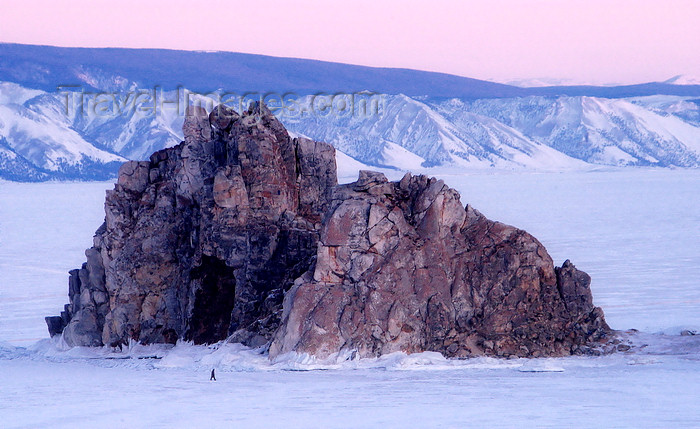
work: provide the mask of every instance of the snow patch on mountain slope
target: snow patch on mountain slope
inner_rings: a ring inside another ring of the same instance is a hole
[[[49,177],[46,173],[39,171],[30,163],[25,159],[14,152],[9,146],[4,138],[0,136],[0,179],[23,181],[36,181],[45,180]]]
[[[490,117],[521,132],[530,139],[547,145],[570,156],[593,164],[614,165],[641,165],[695,167],[700,166],[700,153],[697,149],[700,138],[700,128],[676,113],[672,114],[654,110],[644,104],[660,104],[664,100],[618,99],[604,99],[592,97],[523,97],[525,98],[464,101],[460,100],[436,101],[438,108],[463,116],[470,112]],[[693,108],[693,104],[677,106],[678,110],[686,112]]]
[[[73,128],[78,129],[89,139],[100,146],[129,159],[136,160],[147,160],[153,152],[178,144],[184,138],[181,131],[184,118],[178,110],[159,108],[155,114],[152,110],[143,111],[132,108],[122,109],[121,114],[97,115],[85,115],[78,111],[75,112],[72,121]],[[172,100],[177,96],[172,93],[166,93],[163,97],[168,100]]]
[[[422,166],[425,162],[425,159],[411,152],[397,144],[390,142],[386,142],[381,158],[382,164],[392,166],[398,167],[405,170],[415,170],[423,168]]]
[[[665,140],[672,141],[674,140],[688,149],[700,155],[700,128],[692,125],[673,115],[662,115],[656,112],[652,112],[634,104],[624,102],[627,109],[648,131],[657,133]]]
[[[40,109],[35,110],[17,105],[0,105],[0,116],[2,123],[0,130],[0,136],[5,138],[14,151],[41,168],[52,171],[57,171],[66,165],[76,165],[88,160],[101,163],[124,162],[125,158],[99,149],[87,141],[77,132],[68,126],[63,118],[49,105],[45,105]]]
[[[405,170],[450,165],[461,168],[480,169],[487,168],[522,169],[558,169],[585,168],[586,164],[558,152],[525,136],[520,132],[491,118],[463,111],[458,115],[444,109],[438,110],[421,101],[402,95],[385,97],[382,112],[368,117],[328,118],[308,117],[288,119],[282,118],[290,128],[316,139],[327,141],[348,154],[368,164],[389,166]]]
[[[700,127],[700,99],[696,97],[685,97],[677,96],[655,95],[657,96],[637,97],[628,99],[628,101],[641,106],[656,113],[661,116],[673,115],[696,127]]]
[[[466,104],[458,100],[453,100],[442,106],[436,106],[440,113],[449,119],[459,134],[465,140],[480,148],[483,158],[491,161],[492,166],[509,169],[545,169],[549,170],[590,168],[590,166],[583,162],[553,149],[525,135],[520,131],[488,116],[470,112]]]
[[[37,96],[43,93],[43,91],[25,88],[15,83],[9,82],[0,82],[0,105],[7,104],[22,104],[28,100]]]
[[[338,183],[342,184],[356,181],[360,170],[370,170],[382,172],[391,180],[397,180],[403,176],[405,170],[400,170],[383,168],[379,168],[374,166],[370,166],[359,161],[336,149],[336,159]]]
[[[613,136],[618,133],[628,130],[629,140],[621,139],[619,145],[620,149],[628,148],[632,151],[636,151],[638,157],[661,163],[663,158],[656,156],[655,152],[661,152],[665,149],[684,149],[695,154],[697,159],[700,159],[700,129],[672,115],[663,116],[625,100],[611,100],[583,97],[584,115],[584,125],[588,127],[590,135],[597,134],[604,144],[611,141],[608,135]],[[631,141],[636,134],[642,136],[637,142]],[[652,139],[656,146],[649,144],[646,148],[642,147]]]

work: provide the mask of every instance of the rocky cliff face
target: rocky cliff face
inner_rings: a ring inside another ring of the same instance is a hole
[[[241,116],[224,107],[216,108],[209,117],[202,108],[189,107],[183,129],[186,140],[176,147],[154,153],[149,161],[127,163],[122,166],[115,189],[107,192],[105,224],[96,232],[93,247],[87,250],[87,263],[70,273],[70,303],[60,317],[48,318],[50,332],[57,333],[63,328],[63,337],[69,345],[118,345],[133,339],[146,343],[172,342],[182,337],[198,343],[216,342],[234,334],[238,340],[255,345],[265,344],[278,326],[284,292],[294,280],[310,268],[315,258],[321,216],[326,209],[328,192],[337,183],[334,149],[330,145],[301,138],[291,139],[283,127],[264,106],[255,106]]]
[[[315,268],[297,280],[285,299],[283,321],[270,348],[271,357],[291,351],[327,356],[342,350],[352,350],[364,357],[396,352],[438,351],[449,357],[463,357],[484,355],[507,356],[565,355],[590,351],[589,345],[601,339],[609,331],[600,309],[593,306],[589,287],[590,278],[567,261],[562,268],[555,268],[544,247],[525,231],[487,219],[472,207],[461,205],[458,193],[437,179],[407,174],[400,182],[390,183],[381,173],[361,172],[358,182],[334,188],[330,209],[322,230]]]
[[[337,187],[333,147],[302,138],[292,139],[265,106],[255,106],[241,116],[221,106],[207,116],[203,109],[190,108],[184,126],[185,141],[176,147],[155,153],[148,162],[129,162],[121,168],[118,183],[106,198],[106,222],[97,232],[83,268],[70,272],[70,303],[60,317],[46,318],[52,335],[63,331],[64,340],[73,345],[117,345],[133,339],[143,342],[175,342],[179,337],[206,344],[224,339],[255,345],[270,344],[271,358],[287,352],[309,353],[323,358],[342,351],[355,351],[361,356],[375,356],[395,351],[416,352],[431,350],[453,357],[485,355],[508,356],[564,355],[589,352],[609,331],[600,308],[593,307],[588,276],[568,262],[556,269],[543,246],[527,232],[487,219],[470,206],[463,208],[457,192],[436,179],[407,174],[400,182],[390,182],[380,173],[362,172],[357,182]]]

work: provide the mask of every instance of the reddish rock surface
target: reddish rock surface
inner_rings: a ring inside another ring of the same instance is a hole
[[[556,356],[590,352],[609,331],[600,309],[593,306],[589,286],[591,278],[567,261],[562,268],[555,268],[544,247],[533,237],[524,231],[486,218],[470,206],[462,206],[457,192],[436,179],[407,174],[400,182],[389,183],[380,173],[361,172],[358,182],[334,188],[330,210],[323,226],[315,268],[297,280],[285,299],[283,321],[270,348],[271,357],[288,352],[307,353],[324,358],[342,350],[356,351],[362,358],[400,351],[406,352],[437,351],[449,357],[492,356]]]
[[[61,316],[46,318],[51,335],[62,333],[68,345],[122,345],[132,339],[145,343],[174,342],[181,337],[199,343],[211,343],[226,339],[254,346],[268,345],[271,358],[287,352],[307,353],[323,358],[345,351],[368,357],[394,352],[438,351],[449,357],[492,356],[555,356],[594,352],[609,333],[602,311],[591,304],[590,277],[567,262],[557,269],[542,245],[525,231],[487,219],[470,206],[463,207],[458,193],[437,179],[407,174],[400,182],[390,182],[380,173],[361,171],[357,182],[336,187],[335,151],[330,145],[301,138],[292,139],[266,107],[255,105],[241,115],[221,106],[208,114],[203,108],[189,107],[183,128],[185,139],[179,146],[154,153],[149,160],[124,163],[114,190],[107,191],[105,224],[98,229],[82,269],[70,271],[68,304]]]
[[[330,145],[301,138],[292,139],[266,107],[255,106],[241,116],[222,106],[208,115],[203,108],[189,107],[183,127],[185,141],[175,147],[154,153],[149,161],[129,162],[122,166],[115,189],[107,192],[105,224],[96,232],[93,247],[86,252],[88,260],[82,269],[71,272],[69,302],[61,316],[47,319],[52,334],[62,332],[69,345],[123,344],[132,339],[145,343],[170,342],[183,338],[200,343],[211,343],[230,337],[254,346],[267,343],[278,325],[284,291],[312,265],[316,251],[320,220],[328,202],[329,191],[336,183],[335,151]]]

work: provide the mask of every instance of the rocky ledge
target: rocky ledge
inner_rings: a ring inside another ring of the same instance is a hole
[[[60,316],[46,317],[51,335],[61,334],[68,345],[115,346],[134,340],[144,343],[176,342],[179,338],[207,344],[227,339],[253,346],[268,346],[271,358],[289,352],[308,353],[322,358],[344,351],[365,357],[394,352],[438,351],[449,357],[492,356],[557,356],[595,352],[610,333],[601,309],[592,305],[589,276],[567,261],[557,269],[543,246],[525,231],[487,219],[471,206],[463,207],[458,193],[437,179],[406,174],[400,182],[389,182],[381,173],[361,171],[357,182],[337,187],[335,151],[329,144],[291,137],[265,106],[255,105],[241,115],[221,105],[210,114],[200,107],[189,107],[183,129],[186,140],[177,146],[154,153],[149,161],[124,163],[115,188],[107,193],[105,223],[98,229],[83,268],[69,272],[69,302]]]

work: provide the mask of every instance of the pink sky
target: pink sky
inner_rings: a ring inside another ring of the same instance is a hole
[[[518,1],[514,0],[466,1],[315,1],[281,2],[249,0],[245,2],[215,1],[101,1],[77,0],[64,2],[24,0],[5,2],[0,8],[0,41],[64,46],[109,47],[151,47],[196,50],[219,50],[316,59],[377,66],[402,67],[444,72],[484,79],[505,81],[518,78],[559,78],[579,82],[606,83],[630,83],[665,80],[677,74],[700,75],[700,1],[688,0],[651,1],[647,0],[560,0]]]

